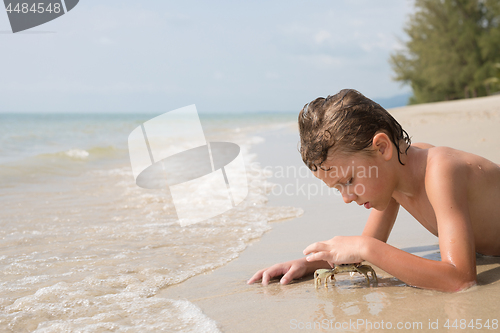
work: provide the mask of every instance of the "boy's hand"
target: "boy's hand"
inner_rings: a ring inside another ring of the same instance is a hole
[[[246,283],[251,284],[258,280],[262,279],[262,285],[268,285],[271,278],[278,276],[283,275],[280,281],[281,284],[286,284],[295,279],[300,278],[306,274],[308,270],[308,263],[303,259],[294,260],[283,263],[276,264],[270,267],[261,270],[254,274]]]
[[[332,267],[336,264],[345,264],[358,263],[363,261],[361,253],[363,242],[363,236],[337,236],[327,241],[312,243],[303,251],[304,255],[310,255],[305,259],[310,262],[322,260],[328,262]]]

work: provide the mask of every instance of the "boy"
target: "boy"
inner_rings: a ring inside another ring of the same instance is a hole
[[[291,280],[312,274],[318,268],[331,268],[335,264],[357,263],[366,260],[408,284],[417,287],[453,292],[468,288],[476,284],[476,252],[486,255],[500,256],[500,166],[482,157],[446,147],[436,147],[423,143],[411,144],[410,138],[397,121],[382,107],[356,91],[346,89],[333,96],[319,98],[304,106],[299,115],[300,149],[303,160],[315,175],[329,186],[339,189],[346,204],[354,201],[368,209],[373,208],[361,236],[339,237],[309,245],[304,251],[308,257],[278,264],[259,271],[249,280],[249,284],[261,279],[266,286],[271,278],[282,275],[281,284],[288,284]],[[386,244],[395,221],[400,204],[428,230],[439,238],[441,261],[430,260],[413,255]],[[353,167],[356,172],[338,172]],[[365,170],[377,170],[370,173]]]

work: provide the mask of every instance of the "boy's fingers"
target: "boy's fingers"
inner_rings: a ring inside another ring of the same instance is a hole
[[[260,279],[262,280],[262,284],[264,285],[268,285],[271,279],[277,276],[282,275],[287,275],[288,272],[290,267],[283,265],[279,264],[265,269],[263,269],[254,274],[247,282],[247,284],[251,284]],[[288,276],[285,280],[285,281],[290,280],[293,278],[293,271],[290,279]]]
[[[316,253],[315,253],[308,255],[306,258],[306,260],[309,262],[318,260],[316,258]]]
[[[262,285],[266,286],[267,284],[268,286],[270,279],[275,275],[272,275],[269,271],[265,271],[263,274],[262,279]]]
[[[329,261],[330,257],[328,252],[324,251],[320,251],[322,252],[316,252],[306,257],[306,260],[310,262],[311,261]]]
[[[259,271],[252,276],[247,282],[247,284],[251,284],[258,280],[262,278],[262,275],[265,270],[266,269],[263,269]]]
[[[280,281],[281,284],[285,285],[292,281],[295,276],[294,275],[298,269],[292,266],[283,276]]]
[[[285,285],[289,283],[293,278],[288,276],[291,274],[288,273],[286,274],[281,278],[280,283],[280,284]]]
[[[327,244],[326,244],[322,242],[316,242],[318,243],[314,243],[306,247],[306,248],[303,252],[304,255],[307,255],[313,252],[316,252],[323,251],[327,250]]]
[[[274,266],[268,269],[263,273],[262,282],[263,285],[268,285],[270,280],[271,279],[277,276],[285,274],[288,272],[288,268],[280,265],[275,267]]]

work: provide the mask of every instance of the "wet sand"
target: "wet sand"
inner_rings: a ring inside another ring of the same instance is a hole
[[[313,177],[296,177],[289,167],[288,172],[279,172],[292,165],[299,171],[303,164],[297,151],[298,134],[295,126],[263,134],[265,142],[255,147],[259,162],[275,174],[269,179],[277,186],[269,198],[269,205],[301,207],[305,212],[301,217],[272,224],[272,230],[253,243],[236,259],[215,271],[194,277],[181,284],[166,288],[158,296],[173,299],[186,299],[200,307],[205,314],[216,321],[223,332],[247,332],[330,331],[345,332],[382,331],[400,329],[407,331],[449,331],[462,331],[495,331],[499,330],[500,258],[477,256],[478,286],[456,294],[431,291],[410,287],[376,267],[380,283],[368,287],[360,276],[351,277],[347,274],[337,275],[336,285],[316,290],[311,276],[283,286],[276,280],[266,287],[258,283],[247,285],[246,281],[258,270],[276,263],[302,257],[302,250],[312,242],[329,239],[336,235],[356,235],[361,233],[369,211],[355,204],[345,205],[339,195],[332,195]],[[500,164],[500,96],[427,104],[390,110],[411,136],[413,141],[449,146],[478,154]],[[388,243],[411,253],[428,258],[439,260],[438,240],[402,209]]]

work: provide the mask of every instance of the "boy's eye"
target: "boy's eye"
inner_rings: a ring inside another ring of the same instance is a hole
[[[353,178],[349,179],[345,184],[345,186],[347,186],[352,185],[353,181]]]

